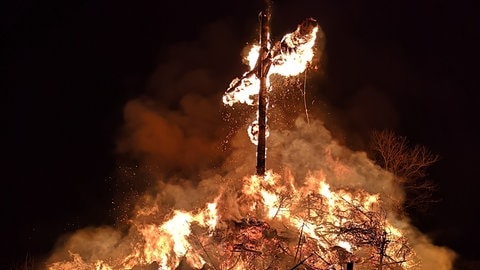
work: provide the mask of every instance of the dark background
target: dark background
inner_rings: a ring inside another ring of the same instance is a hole
[[[159,52],[177,43],[196,40],[202,28],[209,23],[226,20],[238,30],[238,48],[230,48],[239,54],[245,43],[254,38],[261,1],[216,2],[212,1],[78,1],[3,1],[0,5],[1,33],[1,111],[2,119],[1,174],[2,270],[29,258],[40,258],[48,254],[59,235],[92,225],[110,224],[114,221],[112,199],[119,192],[114,175],[116,169],[115,140],[122,125],[122,110],[125,102],[144,93],[149,79],[159,62]],[[425,213],[415,213],[412,220],[424,232],[432,237],[436,244],[448,246],[460,255],[464,266],[478,264],[480,257],[475,247],[480,240],[478,232],[479,194],[478,159],[479,147],[477,81],[480,19],[472,1],[280,1],[274,1],[272,32],[281,33],[290,30],[302,19],[310,16],[317,19],[326,36],[324,83],[310,94],[329,105],[345,135],[340,140],[354,148],[362,149],[367,133],[374,128],[391,128],[414,143],[424,145],[443,158],[431,168],[429,177],[437,183],[439,188],[435,196],[442,199]],[[227,83],[242,68],[235,53],[224,71],[232,77],[220,78]]]

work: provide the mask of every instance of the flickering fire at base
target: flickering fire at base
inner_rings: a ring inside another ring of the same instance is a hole
[[[308,125],[299,117],[293,130],[268,130],[272,137],[272,160],[282,171],[271,169],[260,175],[249,175],[238,169],[243,165],[240,161],[226,166],[224,171],[214,171],[197,185],[159,181],[157,188],[137,202],[137,207],[124,228],[99,227],[83,229],[66,238],[49,260],[47,268],[51,270],[88,269],[106,270],[111,269],[212,269],[216,270],[305,269],[325,270],[354,269],[431,269],[450,270],[453,256],[448,250],[435,246],[414,228],[398,208],[404,198],[401,187],[392,180],[394,176],[374,164],[364,153],[354,152],[338,144],[318,119]],[[314,19],[308,18],[293,32],[286,35],[278,43],[266,45],[269,49],[266,58],[259,57],[259,46],[254,45],[249,56],[250,70],[232,82],[223,97],[224,104],[232,106],[255,105],[260,83],[260,66],[266,76],[269,91],[273,90],[268,81],[268,75],[295,76],[304,71],[313,57],[315,41],[319,26]],[[250,128],[255,135],[257,127],[254,123]],[[307,171],[303,176],[299,170]],[[234,151],[240,151],[241,145]]]

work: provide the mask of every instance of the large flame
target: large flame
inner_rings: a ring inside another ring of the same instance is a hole
[[[271,90],[269,79],[271,74],[278,74],[286,77],[295,76],[303,72],[312,61],[314,54],[314,47],[319,27],[314,19],[308,18],[301,23],[294,32],[286,34],[280,41],[276,43],[272,46],[269,42],[266,47],[270,50],[266,59],[260,59],[260,44],[253,44],[245,59],[250,69],[239,78],[235,78],[230,84],[223,96],[223,100],[224,104],[232,106],[236,103],[244,103],[250,105],[254,105],[255,101],[254,97],[258,96],[260,86],[259,69],[261,60],[268,70],[266,76],[267,90]],[[248,134],[252,143],[258,145],[258,123],[255,119],[248,128]],[[266,131],[266,138],[270,134]]]
[[[270,44],[266,47],[270,48],[267,59],[259,59],[260,44],[254,44],[245,59],[250,69],[239,78],[235,78],[230,84],[223,97],[223,102],[231,106],[236,103],[244,103],[252,106],[255,102],[254,98],[258,93],[260,82],[257,72],[259,65],[258,61],[265,61],[269,68],[267,76],[267,85],[269,85],[268,78],[273,74],[278,74],[286,77],[295,76],[303,72],[312,61],[314,54],[314,47],[319,27],[314,19],[309,18],[300,24],[294,32],[286,34],[281,40],[272,46]]]

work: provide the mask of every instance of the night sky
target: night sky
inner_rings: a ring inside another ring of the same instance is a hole
[[[242,73],[241,54],[244,45],[256,38],[261,1],[216,2],[202,1],[60,1],[7,1],[0,3],[1,36],[0,51],[2,107],[1,188],[2,251],[0,269],[5,269],[30,257],[40,260],[50,252],[60,235],[86,227],[113,224],[117,218],[117,206],[135,190],[149,185],[146,179],[131,185],[122,172],[127,164],[124,157],[129,148],[120,143],[124,126],[124,109],[129,100],[146,96],[164,110],[177,111],[186,101],[182,97],[193,94],[208,99],[221,95],[232,79]],[[433,197],[439,199],[425,212],[413,211],[412,221],[438,245],[445,245],[458,253],[466,270],[466,264],[480,266],[480,256],[476,247],[480,240],[478,229],[480,180],[478,175],[479,147],[477,81],[480,20],[472,1],[279,1],[273,1],[272,32],[276,38],[292,30],[306,17],[316,18],[325,35],[325,48],[316,84],[308,88],[309,106],[318,106],[328,112],[325,120],[338,140],[354,150],[364,149],[371,130],[388,128],[442,156],[430,169],[428,177],[439,186]],[[189,164],[164,158],[165,170],[180,171]],[[217,161],[223,154],[205,152],[208,157]],[[217,115],[214,124],[222,125],[221,113]],[[189,160],[193,163],[202,159],[195,156]]]

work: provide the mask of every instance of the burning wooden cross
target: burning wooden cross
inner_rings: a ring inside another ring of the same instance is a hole
[[[231,106],[238,102],[253,105],[254,103],[252,96],[258,96],[258,104],[257,119],[252,123],[248,129],[251,141],[257,145],[257,161],[256,172],[258,176],[265,176],[266,146],[266,139],[268,132],[266,123],[267,119],[266,115],[268,102],[267,93],[271,90],[269,84],[269,76],[276,73],[285,76],[295,76],[304,71],[313,58],[313,47],[318,29],[318,25],[315,19],[309,18],[305,19],[297,28],[294,32],[286,34],[281,40],[272,45],[270,41],[270,24],[271,10],[269,0],[265,0],[265,10],[261,12],[260,44],[253,47],[248,56],[250,70],[246,72],[239,78],[235,78],[230,84],[223,97],[223,102]]]

